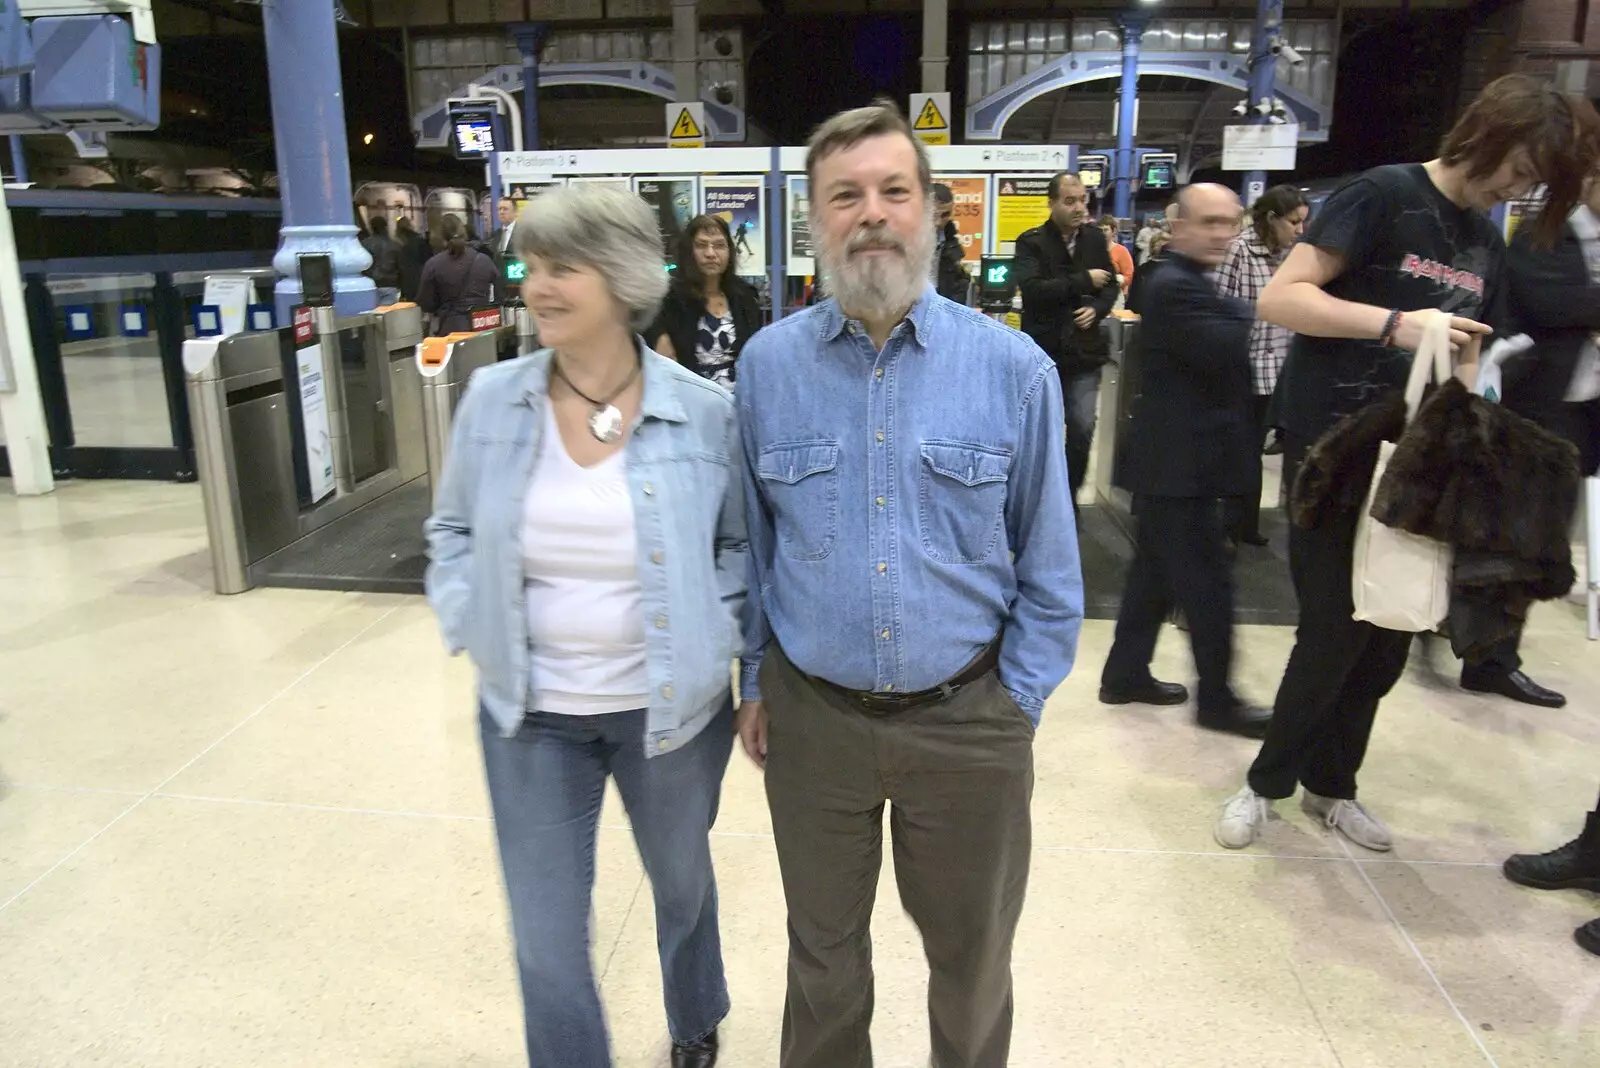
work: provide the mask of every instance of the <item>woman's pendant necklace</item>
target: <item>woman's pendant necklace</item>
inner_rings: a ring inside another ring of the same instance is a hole
[[[633,373],[608,397],[602,400],[590,397],[577,387],[562,369],[558,358],[552,361],[555,374],[576,394],[594,408],[587,421],[592,436],[601,443],[613,444],[622,438],[624,431],[624,419],[621,412],[612,402],[630,387],[642,370],[642,363],[635,366]]]

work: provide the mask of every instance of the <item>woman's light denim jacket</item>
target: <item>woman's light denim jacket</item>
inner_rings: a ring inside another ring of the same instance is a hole
[[[645,745],[649,755],[671,752],[687,743],[731,702],[731,663],[738,654],[738,618],[746,590],[747,545],[734,407],[729,393],[639,343],[643,382],[642,411],[624,450],[636,528],[650,692]],[[429,559],[425,587],[451,654],[466,651],[477,667],[480,701],[507,737],[515,735],[537,689],[531,665],[524,590],[523,508],[544,432],[552,351],[547,349],[475,372],[456,410],[445,470],[425,529]]]

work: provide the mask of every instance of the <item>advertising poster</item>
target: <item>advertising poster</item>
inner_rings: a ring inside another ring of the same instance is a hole
[[[634,190],[655,212],[664,242],[664,250],[669,259],[675,255],[679,238],[697,212],[696,179],[691,177],[635,178]]]
[[[323,374],[322,346],[314,334],[312,314],[309,308],[300,307],[294,310],[295,352],[300,391],[301,422],[305,444],[309,495],[312,503],[320,501],[332,494],[335,488],[330,434]]]
[[[809,227],[809,181],[807,176],[790,175],[787,180],[787,273],[791,277],[802,277],[816,274],[814,255]]]
[[[719,217],[728,225],[740,275],[752,278],[764,276],[767,266],[765,213],[763,177],[708,177],[703,179],[702,190],[705,214]]]
[[[996,195],[994,237],[996,255],[1007,256],[1014,255],[1016,239],[1024,232],[1045,222],[1049,216],[1048,188],[1050,176],[1036,175],[1000,175],[996,177]]]
[[[985,251],[988,222],[988,177],[980,175],[935,175],[935,181],[949,187],[953,195],[952,220],[956,226],[963,249],[963,260],[970,271],[975,271]]]

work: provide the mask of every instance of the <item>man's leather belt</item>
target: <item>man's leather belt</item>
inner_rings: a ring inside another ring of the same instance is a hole
[[[996,640],[964,669],[938,686],[920,691],[900,693],[854,690],[839,686],[824,679],[816,678],[818,683],[846,697],[871,714],[893,714],[948,699],[965,686],[977,681],[998,667],[1001,642]]]

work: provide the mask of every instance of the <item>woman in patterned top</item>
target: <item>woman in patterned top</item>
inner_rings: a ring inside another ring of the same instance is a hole
[[[755,290],[737,276],[737,257],[727,222],[716,215],[701,215],[693,218],[681,237],[672,286],[655,323],[647,337],[654,338],[655,350],[730,390],[734,387],[737,358],[751,335],[761,326],[761,312]]]
[[[1302,234],[1309,211],[1306,199],[1297,187],[1281,184],[1266,191],[1250,208],[1249,221],[1234,241],[1216,275],[1219,292],[1256,304],[1262,291]],[[1263,444],[1269,404],[1288,351],[1292,332],[1281,326],[1258,319],[1250,334],[1250,353],[1254,394],[1251,412],[1256,443]],[[1254,469],[1254,494],[1229,501],[1228,530],[1234,542],[1258,546],[1268,544],[1260,532],[1261,465],[1258,461]]]

